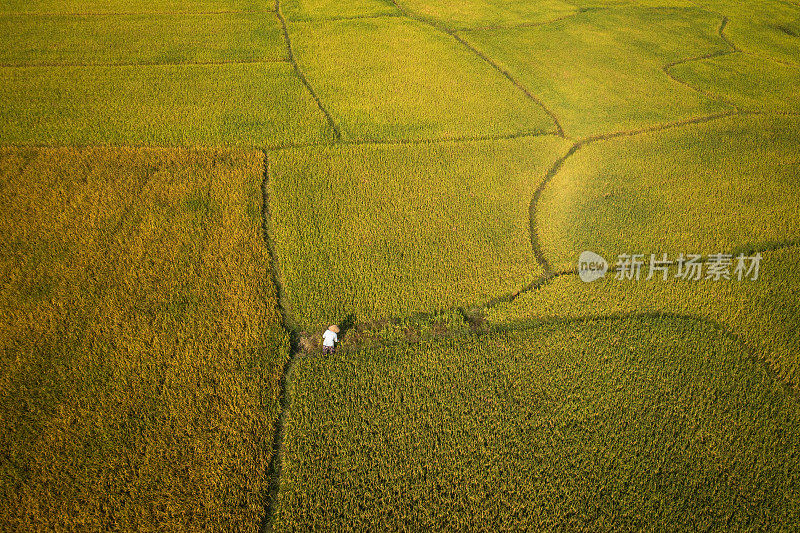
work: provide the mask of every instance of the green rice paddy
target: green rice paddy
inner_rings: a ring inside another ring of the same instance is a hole
[[[800,143],[800,7],[795,0],[438,0],[202,0],[3,1],[0,8],[0,170],[0,274],[0,530],[278,531],[301,530],[792,530],[799,521],[800,280],[798,276]],[[727,279],[678,279],[675,268],[646,280],[650,255],[701,254],[709,270],[714,252],[731,254]],[[613,269],[591,284],[580,281],[576,259],[587,249],[604,257]],[[643,254],[642,278],[624,280],[612,267],[622,253]],[[760,258],[759,277],[740,280],[733,270],[738,255]],[[319,345],[325,326],[340,324],[338,352],[323,357]]]

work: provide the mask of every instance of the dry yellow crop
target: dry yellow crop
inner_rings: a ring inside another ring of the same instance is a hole
[[[0,449],[4,458],[0,467],[1,528],[7,530],[45,527],[103,529],[253,528],[262,516],[273,424],[276,418],[279,377],[288,350],[268,272],[269,260],[262,233],[261,200],[262,153],[145,149],[0,149],[0,239],[5,243],[0,256],[0,306]]]

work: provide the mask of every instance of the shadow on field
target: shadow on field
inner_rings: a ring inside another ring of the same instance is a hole
[[[340,343],[346,336],[348,331],[352,330],[355,325],[355,317],[354,313],[350,313],[344,317],[344,318],[339,324],[340,331],[338,335]]]

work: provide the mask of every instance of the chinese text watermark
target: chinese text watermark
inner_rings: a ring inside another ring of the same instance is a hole
[[[659,256],[655,254],[619,254],[613,267],[601,256],[588,250],[580,254],[578,262],[578,273],[582,281],[589,282],[602,278],[610,271],[614,274],[614,279],[622,281],[627,280],[633,281],[659,279],[665,281],[672,278],[689,281],[709,280],[714,281],[731,280],[746,281],[755,281],[759,279],[762,255],[758,252],[751,256],[743,254],[715,253],[704,257],[699,254],[679,254],[672,259],[665,252]]]

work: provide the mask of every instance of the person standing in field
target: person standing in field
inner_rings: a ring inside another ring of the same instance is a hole
[[[338,340],[339,327],[336,325],[331,325],[323,334],[323,355],[333,354],[335,351],[335,344]]]

